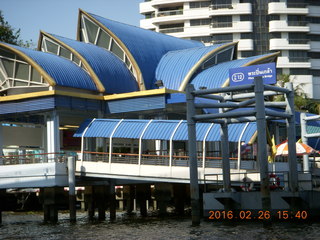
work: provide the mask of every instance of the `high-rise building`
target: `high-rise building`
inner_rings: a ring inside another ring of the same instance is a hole
[[[309,98],[320,99],[320,0],[213,0],[209,1],[189,0],[145,0],[140,6],[140,13],[146,17],[139,22],[141,27],[179,37],[201,41],[209,45],[224,42],[238,41],[238,59],[271,52],[280,52],[277,63],[278,74],[289,74],[294,84],[299,86]]]

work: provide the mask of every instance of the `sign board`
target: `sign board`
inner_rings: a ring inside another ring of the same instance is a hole
[[[276,64],[274,63],[269,63],[265,64],[255,65],[250,66],[237,68],[229,69],[229,72],[230,86],[242,85],[247,84],[252,84],[254,81],[254,77],[262,76],[262,77],[264,84],[275,84],[277,80],[276,79]]]

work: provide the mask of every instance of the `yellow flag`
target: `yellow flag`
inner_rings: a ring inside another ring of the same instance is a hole
[[[271,149],[270,153],[271,152],[270,156],[268,156],[268,159],[269,163],[270,163],[274,162],[276,153],[277,151],[275,143],[275,141],[274,134],[271,140]]]

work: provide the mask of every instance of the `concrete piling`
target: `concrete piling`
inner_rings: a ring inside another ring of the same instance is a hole
[[[76,201],[75,188],[76,184],[75,183],[75,157],[68,157],[68,173],[69,191],[69,206],[70,218],[70,222],[76,222]]]

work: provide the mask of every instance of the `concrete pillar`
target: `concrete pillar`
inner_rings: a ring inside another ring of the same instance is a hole
[[[6,197],[5,199],[6,195],[5,197],[6,193],[6,189],[0,189],[0,226],[2,223],[2,211],[5,210],[6,204]]]
[[[70,218],[70,222],[76,222],[76,201],[75,188],[76,184],[75,181],[75,157],[68,157],[68,173],[69,191],[69,204]]]
[[[115,189],[115,185],[113,181],[110,181],[109,186],[109,204],[110,216],[110,220],[115,220],[116,218],[116,198]]]
[[[138,205],[139,205],[140,211],[141,216],[147,216],[147,199],[148,201],[151,197],[151,193],[150,186],[149,184],[137,184],[136,187],[136,193],[137,197],[136,197]]]
[[[93,194],[94,194],[93,190],[93,186],[87,186],[85,187],[84,196],[84,200],[85,202],[88,215],[88,218],[90,221],[93,220],[95,213],[95,209],[94,198]]]
[[[128,186],[123,186],[123,197],[125,204],[125,208],[127,212],[127,214],[131,214],[134,208],[135,189],[135,186],[133,185],[126,185]]]
[[[3,127],[1,123],[0,124],[0,156],[1,156],[5,155],[3,153]],[[4,158],[0,157],[0,165],[3,165],[4,164],[3,159]]]
[[[58,220],[58,207],[57,209],[58,204],[62,204],[64,199],[64,189],[60,187],[51,187],[49,188],[41,188],[40,194],[43,205],[44,217],[44,222],[56,223]]]
[[[105,210],[106,212],[107,196],[107,186],[102,185],[100,186],[95,186],[94,189],[94,202],[95,202],[98,209],[98,220],[103,221],[101,220],[105,220],[106,216]]]
[[[181,216],[182,215],[184,215],[185,202],[186,196],[186,184],[173,184],[174,199],[175,209],[175,213]]]
[[[159,213],[159,215],[163,216],[167,214],[167,208],[171,199],[172,187],[172,185],[168,183],[156,183],[155,186],[155,190],[154,194],[157,202]]]
[[[59,116],[56,111],[54,111],[49,115],[48,115],[46,120],[47,126],[47,135],[46,133],[47,139],[47,150],[46,148],[47,153],[56,153],[60,152],[60,142],[59,123]],[[48,154],[48,161],[54,161],[55,156],[54,154],[50,154],[49,156]]]

